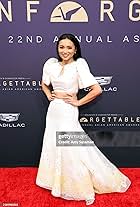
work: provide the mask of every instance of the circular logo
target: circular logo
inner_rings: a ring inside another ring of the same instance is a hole
[[[88,122],[88,119],[86,117],[82,117],[81,119],[80,117],[80,122]]]
[[[50,22],[88,22],[88,17],[87,13],[83,7],[78,3],[70,1],[65,2],[61,3],[60,4],[56,6],[51,15]]]

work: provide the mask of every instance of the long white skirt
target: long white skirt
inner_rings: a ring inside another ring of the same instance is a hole
[[[125,192],[130,186],[131,182],[127,176],[122,173],[119,169],[106,158],[96,145],[92,146],[56,146],[56,131],[83,131],[83,130],[78,120],[78,108],[66,103],[60,99],[55,99],[50,102],[46,118],[46,126],[45,130],[42,150],[38,172],[36,180],[36,184],[41,187],[48,189],[50,189],[53,196],[60,197],[70,200],[81,200],[92,201],[89,203],[93,203],[95,199],[95,193],[102,194],[102,193],[121,192]]]

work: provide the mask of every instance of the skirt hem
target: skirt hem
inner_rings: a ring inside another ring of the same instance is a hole
[[[38,183],[36,183],[36,185],[42,188],[49,190],[51,190],[51,194],[55,197],[60,197],[67,200],[84,201],[86,202],[86,205],[88,205],[92,204],[95,200],[95,193],[93,196],[93,193],[90,197],[89,195],[88,198],[81,198],[83,197],[79,198],[70,196],[65,195],[67,194],[62,194],[58,193],[58,194],[53,192],[52,189],[53,188],[45,185],[46,186],[44,186]],[[89,202],[90,200],[90,204]]]

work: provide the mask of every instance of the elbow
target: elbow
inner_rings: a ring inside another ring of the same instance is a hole
[[[43,91],[43,82],[41,82],[41,87]]]
[[[97,96],[101,95],[103,92],[102,87],[101,89],[100,85],[98,85],[97,90]]]
[[[42,91],[45,92],[47,90],[49,90],[49,86],[47,85],[42,81],[41,84]]]
[[[43,92],[44,90],[44,86],[45,86],[43,82],[41,82],[41,88]]]
[[[98,91],[98,95],[101,95],[103,92],[102,88],[100,87]]]
[[[92,92],[91,93],[92,96],[96,97],[102,94],[103,91],[99,84],[97,84],[92,87],[91,88]]]

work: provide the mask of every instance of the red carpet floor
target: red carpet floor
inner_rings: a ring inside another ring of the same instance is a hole
[[[9,206],[32,207],[84,207],[86,206],[84,201],[69,201],[59,198],[52,196],[50,191],[41,188],[35,185],[35,180],[37,172],[37,168],[27,167],[19,167],[15,168],[0,168],[0,206]],[[89,206],[93,207],[140,207],[140,168],[120,168],[120,170],[128,176],[132,180],[132,184],[128,191],[124,193],[120,193],[102,194],[103,195],[96,194],[96,198],[95,203]]]

